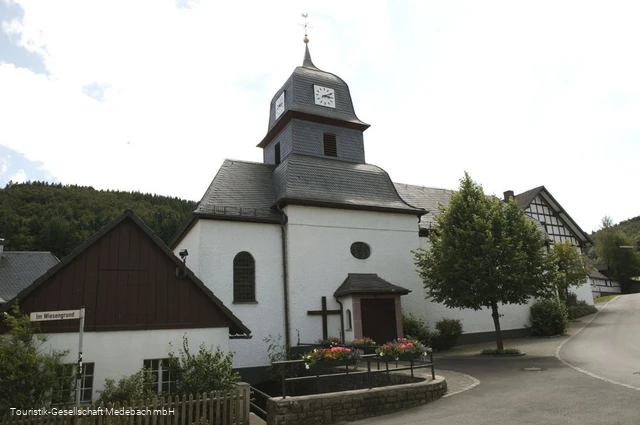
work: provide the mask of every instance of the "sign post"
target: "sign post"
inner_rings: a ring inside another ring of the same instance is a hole
[[[81,397],[82,375],[83,358],[82,354],[83,348],[83,335],[85,316],[85,309],[84,307],[78,310],[50,311],[44,312],[34,312],[30,314],[30,321],[71,320],[79,319],[79,342],[78,357],[76,375],[76,383],[75,396],[76,406],[80,407]]]

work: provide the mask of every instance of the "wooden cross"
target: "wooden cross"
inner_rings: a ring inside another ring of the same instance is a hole
[[[322,309],[318,310],[308,311],[308,315],[322,315],[323,336],[323,340],[328,340],[328,319],[327,321],[329,315],[340,315],[342,311],[338,310],[327,310],[327,303],[326,296],[322,296]]]

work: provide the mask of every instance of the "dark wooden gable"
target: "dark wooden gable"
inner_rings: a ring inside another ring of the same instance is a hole
[[[60,264],[60,268],[51,271],[19,296],[21,309],[26,312],[79,309],[84,306],[86,310],[85,331],[100,331],[229,327],[232,334],[246,334],[250,332],[168,249],[138,218],[127,212],[104,230],[104,234],[87,242],[87,246],[79,248]],[[77,321],[40,322],[43,329],[49,332],[77,331],[78,325]]]

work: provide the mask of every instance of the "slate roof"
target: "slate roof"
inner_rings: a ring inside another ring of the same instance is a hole
[[[358,293],[363,294],[396,294],[405,295],[412,291],[405,288],[392,284],[381,278],[376,274],[349,273],[348,276],[337,290],[335,291],[334,296],[338,297],[350,294]]]
[[[285,83],[275,94],[271,102],[272,106],[277,97],[288,87],[293,88],[288,95],[293,102],[287,106],[286,111],[296,111],[346,122],[364,129],[370,126],[358,118],[355,112],[348,84],[338,76],[332,73],[321,70],[314,65],[311,59],[308,44],[306,47],[302,66],[296,67],[290,77]],[[306,90],[315,84],[331,87],[335,90],[336,97],[347,101],[340,102],[336,108],[329,108],[316,105],[313,101],[311,89]],[[286,119],[287,112],[276,120],[272,112],[269,116],[269,130],[270,132],[278,121]]]
[[[0,304],[12,299],[52,267],[59,263],[59,259],[50,252],[4,251],[0,258]]]
[[[535,188],[534,188],[514,196],[517,204],[521,209],[526,209],[533,200],[544,188],[544,186],[540,186]]]
[[[24,298],[82,253],[101,238],[125,220],[130,220],[140,228],[176,266],[184,270],[187,278],[197,286],[202,291],[203,295],[212,301],[222,312],[229,320],[231,324],[229,327],[230,337],[242,338],[246,337],[250,338],[250,331],[222,302],[169,248],[147,225],[130,210],[126,210],[125,212],[106,225],[73,250],[73,251],[22,290],[18,294],[20,298]],[[0,313],[7,311],[15,301],[15,295],[13,299],[0,306]]]
[[[589,277],[594,278],[592,279],[610,280],[612,280],[611,279],[603,274],[599,271],[596,269],[594,268],[590,270]]]
[[[389,176],[384,170],[377,166],[343,161],[321,157],[294,154],[290,154],[274,172],[274,179],[277,202],[281,204],[294,203],[298,204],[341,207],[381,210],[422,215],[425,211],[407,203],[400,197]]]
[[[272,179],[272,175],[275,165],[233,160],[225,160],[194,212],[197,215],[213,217],[232,217],[270,221],[279,223],[282,217],[280,212],[273,208],[276,200],[275,188]]]
[[[428,213],[421,217],[420,224],[420,228],[428,229],[433,227],[435,221],[435,217],[439,214],[439,209],[438,205],[441,204],[445,207],[448,206],[451,196],[455,192],[451,190],[412,185],[399,183],[394,183],[396,190],[405,201],[410,204],[428,211]]]

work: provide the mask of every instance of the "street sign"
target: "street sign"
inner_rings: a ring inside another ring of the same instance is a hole
[[[33,312],[30,315],[30,321],[41,321],[62,320],[66,320],[81,319],[81,310],[66,310],[64,311]]]
[[[83,334],[85,319],[85,309],[84,307],[78,310],[67,310],[40,312],[32,312],[30,315],[30,321],[41,321],[68,320],[79,319],[79,343],[77,367],[76,380],[76,404],[79,408],[81,399],[82,367]]]

